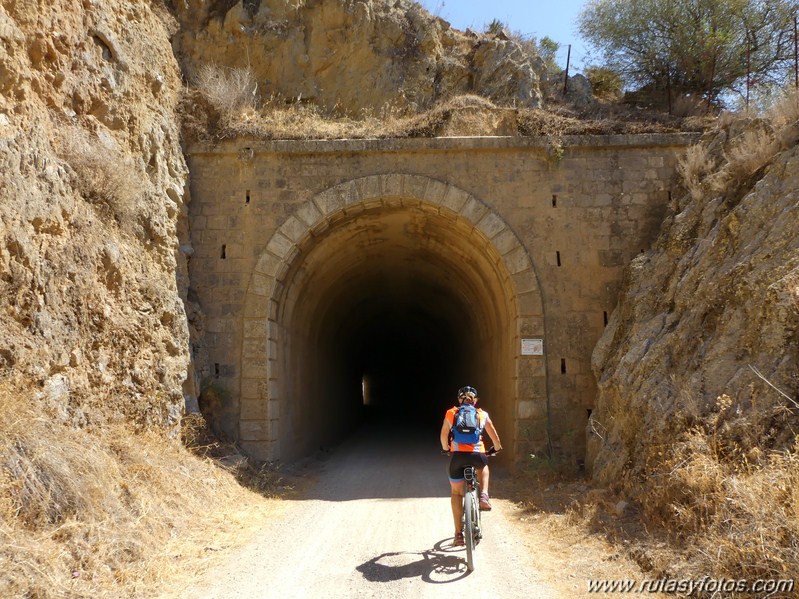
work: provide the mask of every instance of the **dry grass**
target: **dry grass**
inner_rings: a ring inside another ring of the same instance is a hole
[[[117,223],[125,227],[130,227],[137,218],[136,207],[139,198],[145,191],[143,174],[137,172],[131,160],[120,151],[102,144],[98,139],[92,139],[83,129],[76,127],[64,127],[57,141],[57,149],[60,157],[71,167],[73,174],[73,186],[87,202],[93,205],[105,216],[115,219]]]
[[[555,105],[542,109],[523,109],[499,106],[479,95],[464,95],[443,99],[433,106],[415,113],[402,112],[389,105],[379,112],[365,111],[358,115],[340,115],[335,109],[327,110],[298,98],[258,97],[255,78],[248,69],[225,69],[211,65],[202,68],[193,87],[184,94],[181,110],[184,133],[189,141],[214,142],[225,138],[248,137],[259,139],[346,139],[492,135],[543,136],[630,133],[648,133],[702,130],[704,122],[684,120],[666,115],[605,104],[601,104],[589,113],[580,113],[564,106]]]
[[[96,430],[80,430],[56,424],[44,417],[33,389],[7,379],[0,386],[0,532],[4,541],[0,545],[0,597],[148,597],[155,588],[165,589],[170,581],[184,579],[202,567],[209,558],[208,549],[230,544],[233,534],[242,534],[246,521],[266,514],[264,500],[241,489],[232,475],[208,461],[193,456],[177,443],[155,433],[134,432],[123,423]]]
[[[640,498],[647,519],[669,531],[689,566],[683,566],[684,572],[675,572],[672,564],[661,564],[659,570],[669,570],[671,575],[700,573],[737,578],[799,578],[799,436],[791,448],[768,450],[757,433],[768,427],[766,423],[781,418],[796,420],[795,416],[773,412],[770,419],[758,421],[751,415],[740,422],[719,422],[731,408],[723,395],[717,412],[687,432],[675,443],[660,447],[648,456],[651,481]]]
[[[721,396],[707,413],[697,418],[694,413],[675,416],[693,424],[682,433],[638,447],[639,458],[646,463],[645,471],[639,479],[629,480],[613,489],[596,487],[565,466],[537,460],[515,474],[511,489],[502,489],[522,504],[529,515],[559,539],[572,538],[577,542],[597,536],[610,543],[605,554],[620,562],[633,559],[643,571],[637,578],[701,579],[706,576],[731,579],[799,579],[799,436],[791,432],[799,429],[799,416],[777,402],[764,402],[754,413],[743,414],[728,396]],[[628,578],[637,576],[615,572],[609,578]],[[634,491],[636,501],[628,499]],[[733,597],[750,597],[744,593]]]
[[[727,114],[719,118],[714,136],[722,132],[722,143],[703,143],[690,148],[682,158],[678,167],[684,187],[694,200],[707,196],[729,194],[732,189],[738,198],[757,181],[777,154],[795,144],[799,135],[799,97],[792,93],[786,93],[762,119],[752,119],[744,116]]]
[[[688,148],[681,158],[678,164],[678,172],[685,188],[694,200],[698,200],[704,195],[703,183],[706,176],[714,170],[716,166],[716,162],[710,154],[706,145],[701,144],[697,144]]]
[[[241,68],[226,68],[210,64],[201,67],[197,76],[197,88],[206,99],[220,114],[226,122],[231,124],[247,119],[249,115],[256,111],[260,103],[257,93],[257,83],[253,74],[249,69]]]

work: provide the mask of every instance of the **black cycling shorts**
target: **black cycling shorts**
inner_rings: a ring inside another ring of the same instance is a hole
[[[464,470],[466,466],[472,466],[478,470],[487,465],[487,457],[484,453],[453,452],[449,466],[449,478],[451,482],[460,482],[464,481]]]

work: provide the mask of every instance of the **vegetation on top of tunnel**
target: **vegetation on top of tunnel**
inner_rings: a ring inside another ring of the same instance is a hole
[[[204,65],[193,85],[185,91],[180,111],[185,134],[188,140],[213,143],[227,138],[245,137],[260,139],[337,139],[430,137],[460,135],[562,136],[567,135],[660,133],[703,131],[708,125],[708,116],[679,116],[629,107],[613,102],[599,102],[590,108],[580,109],[556,104],[542,108],[524,108],[500,105],[478,94],[461,95],[441,100],[429,109],[414,111],[387,106],[377,112],[365,110],[357,117],[339,114],[316,105],[275,96],[259,98],[253,73],[247,68],[225,68],[214,65]]]

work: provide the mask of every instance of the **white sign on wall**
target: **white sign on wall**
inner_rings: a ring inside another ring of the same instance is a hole
[[[521,341],[521,355],[543,355],[543,339],[523,338]]]

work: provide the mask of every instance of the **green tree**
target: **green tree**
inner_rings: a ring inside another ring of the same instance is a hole
[[[546,64],[548,70],[554,72],[560,70],[556,60],[556,55],[560,48],[560,44],[547,36],[545,36],[537,42],[537,51]]]
[[[783,81],[793,54],[793,21],[798,2],[794,0],[592,0],[577,19],[580,34],[601,53],[605,66],[620,74],[628,86],[644,88],[664,95],[668,89],[675,95],[701,96],[715,102],[727,91],[745,92],[748,64],[752,79],[762,84]]]

